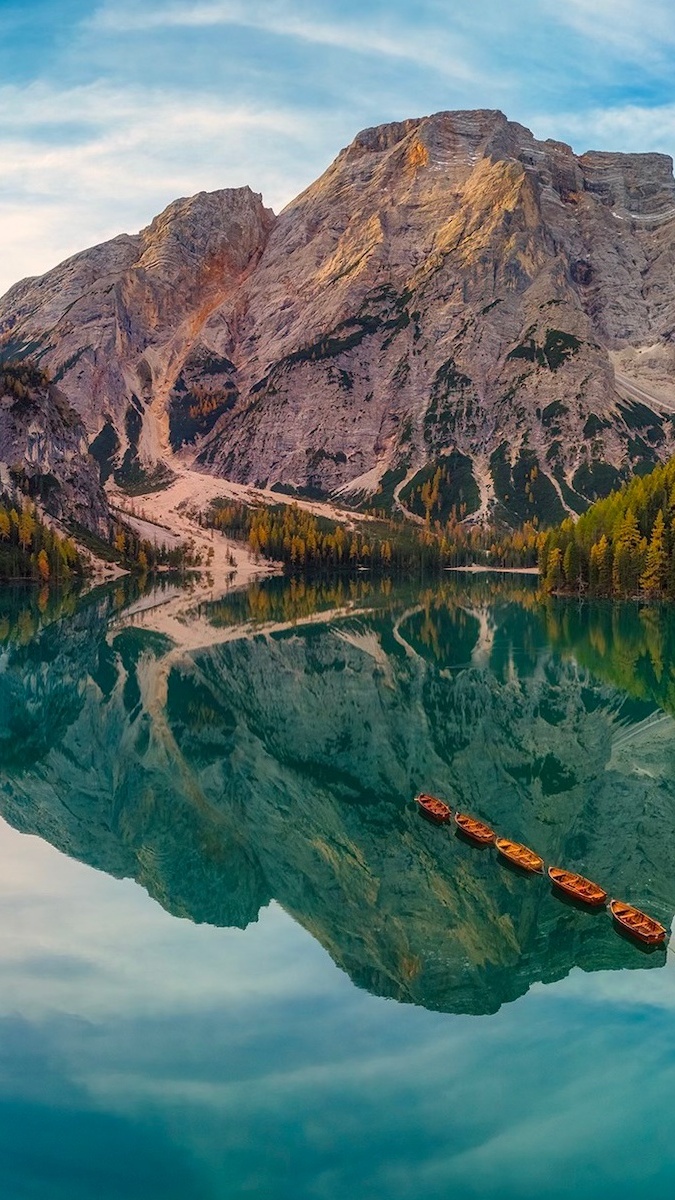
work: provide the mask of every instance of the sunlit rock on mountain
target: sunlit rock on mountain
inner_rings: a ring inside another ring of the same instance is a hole
[[[0,333],[4,356],[29,355],[53,375],[81,416],[104,474],[124,479],[180,452],[208,472],[306,494],[375,496],[385,508],[398,496],[412,510],[429,469],[442,468],[443,509],[502,516],[514,523],[535,515],[544,522],[578,510],[629,473],[644,471],[675,448],[672,335],[675,327],[675,186],[670,158],[657,154],[575,153],[561,142],[541,141],[497,111],[443,113],[363,131],[307,190],[276,217],[248,187],[175,201],[139,235],[123,236],[75,256],[46,275],[19,283],[0,301]]]

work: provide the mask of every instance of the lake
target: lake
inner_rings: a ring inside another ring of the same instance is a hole
[[[7,1200],[245,1200],[400,1200],[555,1197],[670,1200],[675,1190],[675,977],[671,952],[646,950],[619,935],[606,911],[586,912],[554,895],[544,877],[526,877],[418,816],[412,797],[428,789],[534,848],[549,862],[581,871],[671,927],[675,900],[675,615],[664,609],[540,599],[530,577],[457,576],[405,585],[368,579],[308,582],[277,579],[199,606],[185,626],[208,644],[186,652],[151,625],[161,593],[131,581],[81,598],[7,589],[0,596],[0,1165]]]

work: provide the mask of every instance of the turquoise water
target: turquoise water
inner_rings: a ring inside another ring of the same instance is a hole
[[[524,878],[419,818],[410,799],[427,787],[649,911],[670,926],[675,908],[675,621],[668,611],[539,601],[531,583],[456,580],[440,586],[296,585],[278,580],[203,609],[215,644],[186,657],[128,612],[144,605],[131,586],[59,604],[27,592],[6,592],[0,603],[0,1173],[6,1197],[75,1200],[87,1198],[372,1198],[671,1197],[674,1191],[675,995],[672,954],[645,952],[617,935],[607,914],[586,913],[554,897],[544,879]]]

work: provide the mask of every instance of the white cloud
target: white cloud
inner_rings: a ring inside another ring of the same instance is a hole
[[[675,103],[650,107],[631,104],[602,108],[593,108],[580,113],[566,113],[544,114],[533,118],[531,124],[536,135],[544,138],[554,136],[570,142],[578,153],[588,149],[633,152],[657,151],[673,155],[675,148]]]
[[[430,30],[426,25],[418,32],[413,23],[397,26],[389,13],[386,22],[317,19],[297,12],[297,7],[262,1],[243,4],[238,0],[220,0],[214,3],[198,4],[181,3],[143,9],[106,4],[92,16],[89,28],[104,33],[134,33],[185,28],[198,29],[222,26],[237,26],[307,43],[363,55],[398,59],[437,70],[457,80],[476,82],[476,70],[469,64],[468,48],[457,34],[449,33],[447,24]]]
[[[266,204],[278,210],[310,181],[319,164],[324,165],[316,130],[308,117],[280,109],[231,105],[213,96],[173,93],[140,88],[116,88],[102,84],[60,90],[44,83],[25,87],[0,87],[0,107],[5,115],[0,132],[0,156],[4,166],[0,183],[0,226],[3,248],[0,266],[0,294],[20,277],[45,271],[71,253],[123,231],[135,232],[176,196],[246,184],[262,193]]]
[[[556,0],[546,0],[545,6],[553,19],[594,43],[600,43],[604,50],[612,49],[628,60],[643,63],[664,58],[663,51],[675,43],[675,26],[671,0],[607,0],[567,0],[563,6]]]
[[[22,835],[0,820],[0,855],[3,867],[0,883],[0,911],[14,914],[11,924],[5,923],[0,944],[0,1018],[20,1011],[26,1018],[41,1021],[57,1010],[90,1022],[113,1013],[118,1017],[138,1012],[197,1011],[216,1004],[266,997],[271,984],[280,998],[296,996],[303,975],[308,992],[318,995],[331,985],[326,978],[327,954],[273,902],[245,932],[194,924],[171,916],[133,881],[120,881],[69,858],[38,837]],[[43,959],[52,964],[64,959],[65,967],[42,977],[41,987],[35,987],[35,970]],[[88,969],[85,973],[73,973],[67,965],[75,952]],[[261,946],[258,957],[250,955],[251,943]],[[162,990],[157,990],[156,979],[162,977]]]

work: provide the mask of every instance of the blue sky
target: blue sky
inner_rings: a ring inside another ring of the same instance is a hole
[[[177,195],[248,183],[277,211],[326,166],[363,126],[446,109],[497,106],[541,136],[567,140],[576,148],[673,151],[675,147],[675,11],[670,0],[473,0],[415,0],[201,0],[0,0],[0,292],[20,277],[44,271],[69,253],[122,231],[136,231]]]

